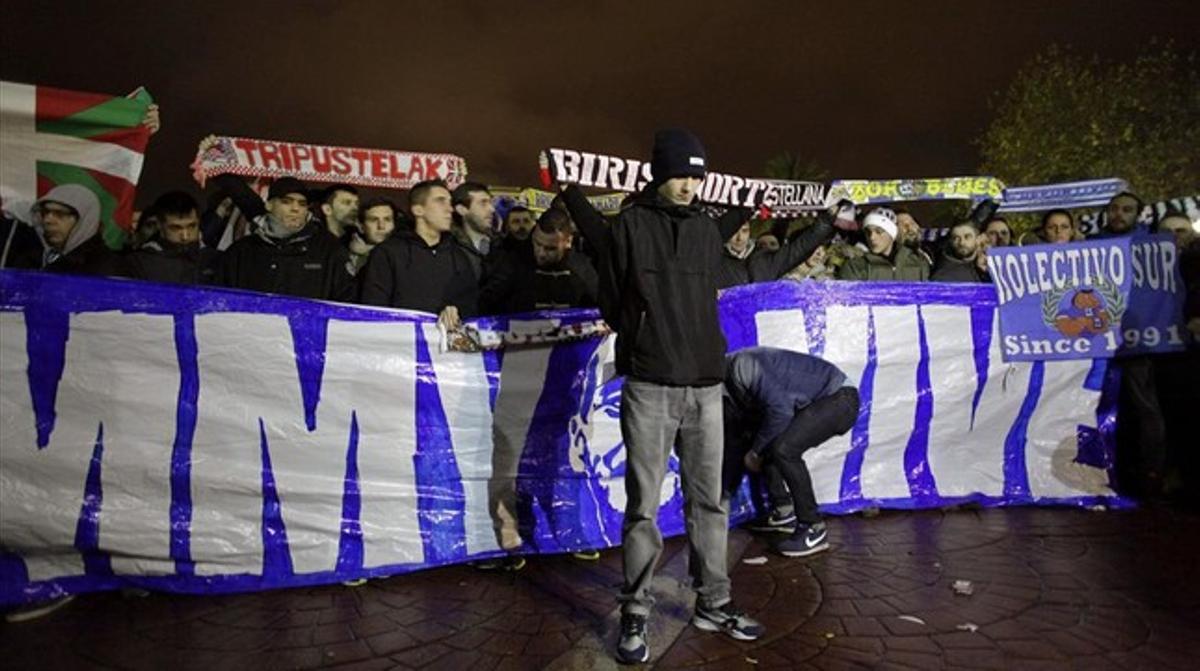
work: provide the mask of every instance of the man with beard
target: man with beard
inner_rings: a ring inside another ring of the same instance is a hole
[[[510,209],[504,218],[504,228],[505,236],[510,240],[521,242],[529,240],[532,231],[536,223],[533,213],[525,207],[517,205]]]
[[[214,250],[201,246],[198,204],[193,197],[182,191],[163,193],[143,215],[152,213],[158,221],[158,232],[129,255],[129,260],[138,279],[156,282],[180,284],[210,284],[214,281],[215,269],[219,254]]]
[[[930,243],[922,241],[920,224],[910,212],[903,208],[895,208],[897,232],[897,242],[909,248],[928,265],[932,267],[935,251]]]
[[[328,232],[339,240],[348,241],[348,235],[354,231],[358,220],[359,198],[357,191],[353,187],[343,184],[337,184],[327,188],[323,193],[321,210]]]
[[[1139,227],[1137,222],[1144,206],[1140,198],[1131,192],[1126,191],[1118,194],[1111,199],[1105,210],[1105,226],[1103,230],[1097,237],[1116,237],[1133,233]]]
[[[980,270],[978,257],[980,253],[979,244],[980,235],[973,221],[964,221],[952,227],[945,241],[935,269],[930,277],[932,281],[949,282],[991,282],[987,273]]]
[[[540,216],[531,236],[532,252],[508,251],[495,265],[495,269],[485,281],[480,294],[481,305],[485,314],[509,314],[536,310],[595,306],[598,284],[597,273],[585,255],[572,251],[573,227],[568,214],[560,209],[549,209]]]
[[[490,271],[499,248],[495,243],[493,225],[495,210],[492,196],[486,185],[476,182],[466,182],[455,188],[452,194],[454,219],[451,231],[453,237],[467,253],[477,282],[482,282]]]

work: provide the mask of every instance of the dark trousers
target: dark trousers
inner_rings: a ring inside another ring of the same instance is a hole
[[[809,472],[802,456],[806,451],[823,443],[834,436],[843,434],[852,428],[857,419],[859,408],[859,396],[856,388],[847,386],[828,396],[818,400],[798,411],[787,428],[773,444],[768,455],[769,463],[775,463],[790,491],[798,524],[810,525],[821,520]]]

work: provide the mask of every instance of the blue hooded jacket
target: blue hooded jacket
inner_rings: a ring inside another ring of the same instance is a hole
[[[788,350],[766,347],[754,347],[727,354],[724,390],[727,437],[740,435],[746,438],[751,430],[754,434],[750,449],[760,453],[784,432],[797,412],[817,400],[832,394],[847,383],[847,376],[835,366],[817,357]]]

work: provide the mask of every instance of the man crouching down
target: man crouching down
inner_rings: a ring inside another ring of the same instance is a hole
[[[777,546],[778,552],[790,557],[808,556],[828,549],[827,531],[819,513],[810,475],[802,456],[806,451],[850,430],[857,419],[860,403],[857,389],[848,383],[846,375],[835,366],[817,357],[775,348],[755,347],[727,355],[724,389],[725,447],[724,484],[727,495],[737,489],[745,469],[755,473],[764,468],[777,468],[790,490],[797,519],[795,532]]]

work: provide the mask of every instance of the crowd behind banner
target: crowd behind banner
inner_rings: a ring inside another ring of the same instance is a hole
[[[6,208],[0,234],[4,246],[0,267],[128,278],[164,283],[217,286],[289,296],[436,313],[444,330],[459,331],[470,317],[598,306],[603,233],[625,196],[619,193],[586,197],[579,182],[629,191],[650,179],[648,163],[561,150],[548,162],[542,156],[543,186],[558,184],[560,190],[496,189],[468,179],[465,161],[453,155],[355,149],[210,136],[200,143],[194,170],[207,189],[203,203],[185,189],[158,194],[139,214],[123,249],[105,245],[98,219],[101,205],[93,190],[60,183],[24,211]],[[1081,221],[1095,227],[1091,238],[1115,238],[1146,231],[1172,234],[1185,292],[1185,338],[1200,329],[1200,241],[1189,213],[1169,205],[1149,207],[1119,179],[1027,189],[1008,209],[1025,211],[1054,202],[1093,203],[1120,187],[1094,214],[1054,207],[1044,210],[1038,228],[1018,236],[1004,216],[1004,185],[992,178],[835,182],[827,191],[819,183],[761,180],[712,173],[700,192],[731,208],[723,216],[742,217],[742,226],[722,245],[718,288],[785,279],[920,282],[989,283],[988,249],[1025,244],[1072,245],[1086,239]],[[1122,427],[1139,447],[1127,460],[1140,491],[1158,493],[1176,486],[1184,469],[1167,445],[1181,441],[1176,409],[1186,402],[1193,357],[1184,354],[1161,357],[1135,357],[1122,362],[1125,381]],[[929,240],[914,214],[893,203],[932,198],[965,198],[983,202],[937,240]],[[774,201],[801,219],[791,220],[776,214],[764,232],[752,236],[751,218]],[[377,187],[407,187],[406,207],[393,192],[380,192]],[[297,180],[298,173],[322,183]]]

